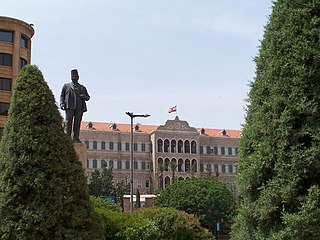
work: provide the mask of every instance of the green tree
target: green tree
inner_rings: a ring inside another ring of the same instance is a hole
[[[320,1],[298,0],[279,0],[274,2],[272,12],[260,48],[259,54],[256,58],[256,79],[251,84],[248,102],[246,119],[240,144],[240,158],[238,170],[238,186],[243,199],[232,229],[232,239],[309,239],[313,240],[320,239],[320,234],[318,230],[320,223],[320,131],[320,81],[320,40]]]
[[[172,208],[144,208],[137,213],[155,223],[155,226],[159,229],[160,239],[165,240],[177,240],[175,239],[184,240],[194,239],[209,240],[213,240],[214,238],[212,234],[207,230],[201,226],[198,219],[192,215]]]
[[[62,119],[56,106],[53,94],[44,80],[41,72],[36,66],[28,65],[20,71],[15,83],[8,120],[5,126],[0,147],[0,231],[1,239],[31,239],[103,239],[103,229],[90,202],[85,176],[80,162],[74,149],[71,141],[64,132],[62,126]]]
[[[219,181],[215,178],[193,178],[187,181],[180,180],[173,183],[160,192],[160,195],[156,198],[155,203],[156,206],[165,207],[172,207],[186,212],[190,214],[195,214],[199,219],[202,225],[203,226],[209,229],[213,229],[215,223],[221,219],[228,220],[232,217],[234,209],[235,200],[227,185]]]

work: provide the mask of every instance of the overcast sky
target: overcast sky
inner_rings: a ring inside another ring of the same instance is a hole
[[[34,24],[35,34],[32,40],[32,64],[38,65],[55,96],[58,104],[61,89],[63,84],[70,81],[70,70],[76,67],[79,71],[80,83],[86,86],[91,98],[88,104],[88,111],[84,115],[83,121],[130,123],[129,119],[125,112],[148,113],[152,117],[145,119],[135,119],[136,124],[163,125],[167,119],[173,119],[177,114],[167,112],[169,108],[177,105],[179,119],[188,121],[192,127],[239,129],[244,122],[246,99],[249,88],[248,83],[254,79],[256,69],[252,59],[257,55],[264,30],[271,12],[272,0],[58,0],[47,1],[41,0],[1,0],[0,15],[19,19]]]

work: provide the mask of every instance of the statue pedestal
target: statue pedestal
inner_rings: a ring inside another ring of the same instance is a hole
[[[82,164],[82,166],[84,170],[85,175],[87,175],[87,152],[86,145],[83,143],[74,143],[74,148],[79,157],[79,160]]]

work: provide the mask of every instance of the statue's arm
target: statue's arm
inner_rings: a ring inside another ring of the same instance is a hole
[[[65,110],[66,105],[65,102],[66,85],[64,83],[64,85],[61,92],[60,99],[60,108],[63,110]]]
[[[81,95],[80,95],[83,100],[87,101],[91,98],[90,97],[88,93],[86,87],[82,86],[82,88]]]

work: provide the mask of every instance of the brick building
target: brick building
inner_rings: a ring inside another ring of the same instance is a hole
[[[34,30],[32,26],[20,20],[12,18],[0,16],[0,137],[1,137],[4,125],[7,118],[8,111],[12,94],[14,82],[17,76],[20,69],[26,64],[30,64],[31,60],[31,39],[34,34]]]
[[[142,193],[154,193],[155,190],[164,188],[167,185],[172,183],[173,178],[182,179],[187,179],[193,177],[218,176],[220,180],[230,183],[234,189],[235,185],[234,182],[237,167],[239,140],[241,134],[239,130],[211,129],[190,127],[187,121],[182,121],[177,117],[173,120],[167,120],[165,124],[160,126],[142,125],[138,124],[134,126],[134,137],[133,152],[134,150],[133,177],[134,181],[133,186],[135,192],[137,188]],[[124,124],[93,122],[82,122],[80,137],[87,147],[87,170],[89,175],[94,169],[99,169],[103,166],[113,169],[115,182],[120,181],[130,182],[130,153],[131,149],[130,130],[130,124]]]

